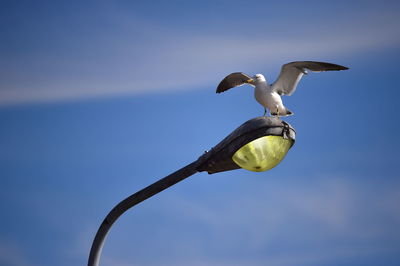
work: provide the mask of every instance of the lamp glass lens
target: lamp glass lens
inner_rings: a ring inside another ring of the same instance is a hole
[[[252,141],[245,145],[235,152],[232,158],[234,162],[240,166],[245,169],[256,172],[260,172],[265,171],[271,169],[277,165],[282,161],[292,144],[292,140],[284,138],[280,136],[265,136]]]

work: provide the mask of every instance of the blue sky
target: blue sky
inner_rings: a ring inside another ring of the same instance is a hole
[[[240,70],[249,74],[264,73],[271,83],[276,78],[282,64],[297,60],[314,60],[331,62],[351,67],[348,71],[310,74],[302,79],[295,94],[283,100],[296,115],[286,118],[297,130],[297,141],[283,162],[271,171],[256,173],[240,170],[212,175],[199,173],[144,202],[121,217],[112,229],[105,245],[101,262],[107,265],[400,265],[400,192],[398,124],[398,63],[400,59],[400,4],[395,1],[305,1],[300,4],[288,1],[198,1],[139,2],[125,1],[1,1],[0,6],[0,148],[0,209],[1,213],[0,244],[0,266],[85,265],[92,240],[103,218],[114,205],[127,196],[195,160],[246,120],[262,115],[263,109],[254,101],[251,87],[241,87],[220,95],[215,95],[215,87],[226,74]]]

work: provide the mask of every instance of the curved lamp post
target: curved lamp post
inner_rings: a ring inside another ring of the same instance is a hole
[[[198,172],[206,171],[210,174],[242,168],[252,171],[259,172],[268,170],[276,166],[285,156],[287,152],[293,145],[295,141],[295,131],[289,124],[277,118],[264,116],[252,119],[244,123],[209,151],[206,152],[195,161],[175,172],[165,177],[128,197],[122,201],[112,209],[103,221],[93,241],[89,257],[88,266],[98,266],[101,252],[106,236],[114,222],[125,212],[132,207],[169,187]]]

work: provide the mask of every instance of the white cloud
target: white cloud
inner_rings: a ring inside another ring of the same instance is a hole
[[[123,217],[125,225],[113,229],[113,238],[118,240],[118,249],[113,248],[111,240],[102,261],[115,265],[143,264],[150,265],[170,265],[283,265],[318,265],[333,263],[339,259],[350,260],[363,258],[364,262],[369,256],[395,253],[398,248],[389,244],[399,240],[400,234],[396,230],[400,225],[400,213],[398,205],[399,185],[386,183],[373,187],[365,186],[363,181],[353,177],[321,176],[317,178],[280,178],[279,182],[257,180],[258,187],[246,186],[235,189],[229,188],[229,192],[203,195],[199,198],[191,197],[186,192],[184,197],[178,193],[166,194],[155,202],[157,209],[148,213],[149,225],[139,225],[135,215]],[[140,227],[147,232],[154,232],[154,236],[147,233],[139,235]],[[160,254],[156,258],[149,255],[159,250]],[[292,182],[296,179],[304,180],[300,182]],[[142,252],[150,248],[152,252]],[[376,243],[388,243],[377,246]],[[207,190],[202,186],[199,190]]]
[[[0,240],[0,265],[17,266],[26,266],[31,265],[26,259],[24,255],[21,251],[16,245]]]
[[[350,178],[330,176],[302,183],[298,182],[291,185],[281,182],[272,183],[266,182],[257,189],[250,191],[246,188],[238,194],[223,195],[218,199],[207,199],[213,202],[212,206],[207,202],[199,202],[185,198],[166,199],[165,206],[172,206],[168,211],[181,220],[189,219],[194,225],[210,233],[209,245],[216,249],[233,252],[238,249],[246,255],[246,250],[265,250],[263,255],[257,253],[254,260],[242,256],[240,260],[230,257],[225,260],[218,256],[207,254],[208,247],[203,245],[208,241],[199,241],[178,237],[174,243],[174,248],[185,250],[173,265],[227,265],[265,265],[266,261],[271,265],[308,265],[312,263],[319,265],[340,258],[352,259],[388,252],[394,252],[397,248],[386,245],[377,248],[374,243],[399,238],[400,234],[392,231],[400,225],[400,213],[395,200],[399,196],[398,186],[385,185],[372,189],[363,187],[363,183]],[[284,254],[275,254],[267,251],[283,241],[287,247]],[[304,242],[304,249],[297,245],[299,241]],[[315,245],[320,245],[318,252],[314,252]],[[258,194],[264,189],[266,194]],[[293,242],[297,244],[291,248]],[[370,195],[373,190],[376,194]],[[189,238],[194,237],[190,233]],[[225,247],[221,248],[222,243]]]
[[[293,21],[277,26],[283,34],[276,35],[265,32],[249,37],[238,36],[237,32],[228,32],[222,36],[214,33],[197,35],[160,25],[154,25],[148,22],[124,21],[132,24],[133,31],[124,32],[128,35],[143,28],[145,37],[140,44],[134,36],[128,37],[122,41],[114,40],[105,40],[100,51],[94,53],[93,58],[79,58],[79,54],[74,58],[68,60],[55,58],[32,58],[43,63],[34,62],[24,73],[8,73],[14,77],[7,82],[9,77],[5,76],[0,89],[0,105],[14,104],[18,103],[56,101],[117,95],[167,92],[173,90],[183,90],[208,86],[213,88],[224,75],[232,71],[246,71],[251,72],[274,71],[271,81],[275,78],[281,64],[289,61],[301,59],[320,60],[333,60],[337,63],[348,62],[349,58],[364,56],[374,49],[385,49],[398,46],[400,38],[397,32],[398,19],[396,14],[387,12],[374,14],[361,14],[328,22],[322,27],[312,29],[301,29],[311,25]],[[29,66],[29,60],[25,63]]]

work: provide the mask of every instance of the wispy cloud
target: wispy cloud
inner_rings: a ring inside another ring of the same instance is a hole
[[[18,248],[13,244],[5,242],[7,241],[0,240],[0,265],[19,266],[26,266],[31,265],[26,259],[24,255],[19,248]]]
[[[12,57],[7,61],[11,66],[1,65],[3,76],[0,85],[0,105],[31,102],[55,101],[116,95],[154,93],[176,90],[183,90],[208,86],[212,87],[226,74],[232,71],[246,71],[251,72],[274,71],[275,77],[280,65],[288,61],[300,59],[309,59],[342,61],[350,56],[363,56],[373,49],[385,49],[399,46],[400,36],[396,33],[399,20],[394,12],[386,11],[384,13],[368,14],[356,14],[351,17],[344,17],[339,20],[328,20],[323,25],[311,30],[300,22],[292,21],[279,24],[274,22],[275,31],[269,34],[270,25],[259,25],[255,32],[251,19],[240,28],[226,30],[223,35],[214,32],[195,34],[175,27],[170,29],[168,25],[156,24],[149,21],[119,18],[119,33],[112,35],[109,40],[93,35],[88,47],[70,51],[63,50],[53,56],[27,57],[19,63],[12,62]],[[253,28],[250,34],[237,34],[247,28]],[[82,47],[86,46],[84,37]]]
[[[204,197],[202,202],[187,198],[163,198],[164,211],[177,218],[176,223],[190,223],[190,233],[183,226],[179,234],[175,232],[174,245],[168,248],[167,258],[160,255],[159,259],[140,256],[136,254],[132,257],[128,254],[124,257],[119,256],[116,265],[127,265],[135,262],[139,264],[158,265],[161,259],[165,265],[266,265],[323,265],[333,263],[339,259],[349,260],[396,252],[397,247],[390,244],[392,240],[398,241],[400,235],[392,230],[400,226],[400,210],[394,200],[399,196],[398,185],[376,187],[372,190],[380,196],[371,197],[371,188],[366,187],[351,178],[329,176],[306,182],[274,182],[266,182],[256,189],[244,188],[239,195],[234,193],[215,199]],[[168,232],[157,235],[158,243],[154,243],[156,249],[170,239]],[[272,251],[284,243],[285,253],[276,253]],[[106,260],[114,262],[117,257],[112,253],[108,253]],[[246,255],[259,252],[256,258]],[[197,227],[203,234],[195,235]],[[240,257],[235,256],[234,252],[240,252]],[[168,222],[163,221],[164,226],[168,227]],[[387,243],[378,247],[376,243]]]

